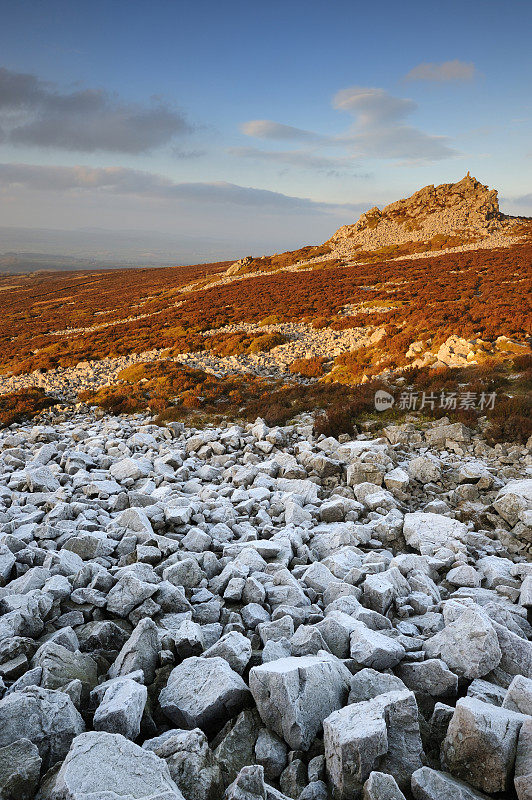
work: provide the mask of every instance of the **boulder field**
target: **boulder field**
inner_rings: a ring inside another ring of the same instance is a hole
[[[368,430],[352,439],[315,437],[309,420],[269,429],[263,421],[194,429],[177,422],[158,428],[145,416],[115,418],[84,410],[42,414],[39,425],[14,425],[0,432],[0,800],[462,800],[532,798],[532,459],[530,447],[489,445],[459,423],[389,425],[374,435]]]

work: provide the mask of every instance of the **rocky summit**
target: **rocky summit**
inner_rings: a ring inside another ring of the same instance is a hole
[[[177,423],[156,427],[147,415],[115,417],[74,409],[42,413],[38,424],[20,424],[0,431],[0,797],[4,800],[390,800],[476,800],[491,797],[530,800],[532,782],[532,456],[527,446],[487,446],[481,434],[444,418],[430,423],[413,421],[337,438],[316,436],[308,419],[274,428],[261,421],[197,429]]]
[[[388,246],[414,242],[429,242],[436,237],[448,238],[449,246],[476,243],[492,239],[492,247],[502,241],[501,234],[511,235],[519,220],[507,217],[499,211],[498,192],[481,183],[468,173],[463,179],[455,183],[425,186],[409,197],[392,203],[381,209],[374,207],[360,216],[356,223],[340,227],[329,240],[334,254],[346,254],[357,250],[372,251]]]

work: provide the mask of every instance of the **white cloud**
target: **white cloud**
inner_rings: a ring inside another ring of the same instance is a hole
[[[423,62],[413,68],[405,77],[405,81],[457,82],[463,82],[472,80],[477,75],[477,70],[472,62],[465,62],[457,59],[447,61],[438,63],[434,62]]]
[[[354,174],[355,160],[350,156],[333,157],[320,155],[315,153],[302,150],[276,151],[264,150],[248,147],[230,148],[229,152],[236,157],[275,163],[287,167],[291,167],[325,173],[329,175]]]
[[[307,169],[335,172],[351,163],[357,158],[391,159],[410,162],[442,160],[458,154],[451,148],[449,137],[430,134],[404,122],[405,118],[417,109],[417,105],[412,99],[393,96],[382,88],[352,86],[338,91],[332,100],[333,107],[354,116],[354,122],[346,133],[335,136],[328,136],[268,120],[255,120],[244,123],[241,128],[246,135],[269,140],[289,140],[305,142],[312,146],[311,154],[300,150],[284,151],[263,151],[253,148],[237,148],[231,152],[245,158],[261,159]],[[315,151],[320,148],[328,149],[332,147],[342,147],[348,150],[349,155],[342,158],[334,158]]]
[[[349,112],[357,116],[359,124],[365,126],[385,124],[402,118],[416,109],[415,101],[408,99],[394,97],[384,90],[379,88],[371,88],[354,86],[338,91],[333,100],[333,107]]]
[[[355,122],[347,135],[338,138],[350,148],[355,156],[362,156],[380,159],[398,159],[408,161],[431,161],[445,159],[457,154],[449,145],[449,138],[442,136],[430,135],[419,129],[404,123],[402,119],[417,109],[417,104],[410,99],[394,97],[383,89],[354,86],[339,91],[335,96],[333,102],[334,107],[352,114],[355,118]]]

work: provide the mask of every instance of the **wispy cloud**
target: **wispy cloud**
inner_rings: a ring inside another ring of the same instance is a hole
[[[466,62],[456,59],[442,62],[423,62],[414,67],[404,78],[405,81],[453,82],[462,82],[471,81],[478,73],[473,62]]]
[[[324,173],[331,176],[338,175],[355,174],[356,161],[350,156],[341,156],[337,157],[321,155],[303,150],[287,150],[279,151],[265,150],[249,147],[240,147],[236,148],[230,148],[228,152],[236,157],[272,163],[284,167],[292,167],[305,170]]]
[[[33,74],[15,72],[0,67],[0,129],[4,129],[4,140],[15,146],[28,146],[49,147],[81,152],[107,151],[133,154],[144,153],[171,142],[177,136],[190,132],[191,128],[182,112],[156,98],[144,105],[128,103],[103,89],[86,89],[74,91],[64,91],[54,84],[43,81]]]
[[[372,126],[395,122],[415,110],[417,106],[415,102],[409,99],[394,97],[383,89],[354,86],[341,90],[333,97],[333,107],[353,114],[357,116],[359,124],[365,126]]]
[[[283,124],[269,120],[250,120],[241,125],[242,132],[248,136],[261,139],[280,140],[315,140],[323,138],[314,132]]]
[[[516,206],[521,206],[532,210],[532,193],[528,193],[520,196],[505,198],[501,198],[501,202],[508,202]]]
[[[301,211],[323,213],[343,211],[359,211],[359,205],[327,203],[257,188],[242,186],[226,182],[176,182],[155,173],[117,167],[93,168],[82,166],[71,167],[0,163],[0,190],[30,190],[79,194],[94,192],[152,198],[165,200],[250,206],[281,211],[294,212]]]

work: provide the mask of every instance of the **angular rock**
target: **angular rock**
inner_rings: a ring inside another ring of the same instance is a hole
[[[501,658],[498,666],[511,676],[516,675],[522,675],[528,678],[532,678],[532,642],[515,633],[507,628],[506,625],[502,625],[494,620],[493,625],[495,630],[501,652]]]
[[[83,654],[78,651],[74,652],[53,641],[45,644],[34,660],[34,665],[42,668],[41,684],[44,688],[53,689],[59,689],[73,680],[80,680],[82,685],[83,697],[87,698],[89,693],[98,681],[97,664],[88,654]]]
[[[258,713],[255,709],[247,708],[238,715],[236,720],[228,722],[215,739],[213,743],[215,758],[220,767],[226,785],[233,780],[243,766],[254,763],[254,749],[261,727],[261,721]]]
[[[467,533],[467,525],[458,521],[438,514],[427,512],[417,512],[405,514],[403,531],[406,542],[409,546],[417,550],[423,555],[433,556],[441,548],[450,548],[457,551],[464,549],[464,544]]]
[[[331,656],[317,656],[289,657],[251,668],[249,679],[250,689],[264,724],[283,739],[293,749],[307,750],[321,728],[323,720],[334,710],[341,707],[345,699],[350,675],[340,661]]]
[[[381,694],[388,693],[392,691],[402,691],[407,689],[405,683],[398,677],[390,673],[380,672],[370,668],[365,668],[354,674],[351,679],[350,686],[350,691],[348,699],[348,704],[363,702],[374,698]]]
[[[495,509],[502,518],[512,526],[516,525],[519,520],[519,513],[532,508],[532,479],[528,479],[514,480],[509,481],[505,486],[500,489],[493,505]]]
[[[27,739],[22,738],[0,749],[0,797],[4,800],[33,800],[40,778],[40,770],[42,761],[37,746]]]
[[[139,669],[143,671],[146,684],[152,683],[155,678],[155,669],[160,647],[157,627],[152,619],[146,618],[139,622],[123,646],[114,662],[109,670],[109,677],[125,676]]]
[[[209,747],[206,735],[198,728],[189,731],[174,729],[143,743],[143,749],[149,750],[166,761],[172,779],[184,795],[187,800],[217,800],[223,795],[223,785],[221,771]]]
[[[468,609],[461,614],[456,621],[452,622],[424,643],[423,648],[428,658],[438,658],[444,661],[450,669],[458,675],[470,679],[481,677],[497,667],[501,660],[502,655],[498,637],[493,625],[489,621],[486,616],[472,609]]]
[[[267,796],[264,780],[264,772],[262,767],[258,765],[250,765],[242,767],[235,779],[228,788],[225,795],[225,800],[266,800]]]
[[[447,768],[453,775],[469,783],[474,787],[490,794],[509,790],[510,786],[519,733],[526,716],[488,704],[474,698],[467,697],[459,700],[442,746],[442,757]]]
[[[76,709],[69,696],[62,692],[33,686],[10,693],[0,701],[0,747],[5,747],[20,739],[27,739],[37,746],[45,770],[64,758],[74,737],[81,733],[85,727],[82,717]]]
[[[441,696],[456,696],[458,689],[458,680],[457,675],[450,671],[444,661],[440,659],[428,659],[419,663],[409,663],[405,662],[399,665],[397,672],[406,686],[415,692],[425,693],[436,697]]]
[[[404,795],[400,790],[394,778],[388,774],[374,771],[370,775],[364,785],[362,800],[405,800]]]
[[[140,580],[132,574],[125,574],[120,578],[107,595],[107,609],[110,614],[114,614],[121,617],[126,617],[135,608],[148,598],[157,592],[157,585]]]
[[[516,675],[510,684],[502,703],[502,707],[512,711],[532,716],[532,679],[520,675]]]
[[[487,796],[476,791],[465,783],[455,778],[449,774],[435,770],[425,766],[413,773],[411,781],[411,788],[415,800],[488,800]]]
[[[287,764],[288,754],[288,748],[284,741],[266,728],[261,728],[255,744],[255,758],[257,763],[263,766],[266,778],[271,781],[276,780],[284,770]]]
[[[518,800],[532,800],[532,717],[528,716],[523,723],[519,735],[517,746],[515,766],[514,785]]]
[[[400,788],[408,786],[413,772],[422,766],[422,746],[420,736],[417,705],[413,693],[407,690],[383,694],[367,702],[352,704],[332,713],[323,723],[325,752],[328,774],[336,795],[344,799],[359,795],[365,782],[373,770],[392,774]]]
[[[237,631],[231,631],[222,636],[218,641],[203,653],[204,658],[220,657],[225,659],[229,664],[230,667],[238,673],[242,674],[250,659],[252,654],[252,649],[250,641],[247,637]]]
[[[105,692],[103,698],[94,715],[93,724],[95,730],[121,734],[128,739],[135,740],[140,732],[140,724],[147,698],[147,687],[131,679],[125,678],[113,681]]]
[[[350,654],[358,665],[382,670],[390,668],[398,664],[405,655],[405,649],[400,643],[376,631],[372,630],[359,621],[351,634],[350,641]]]

